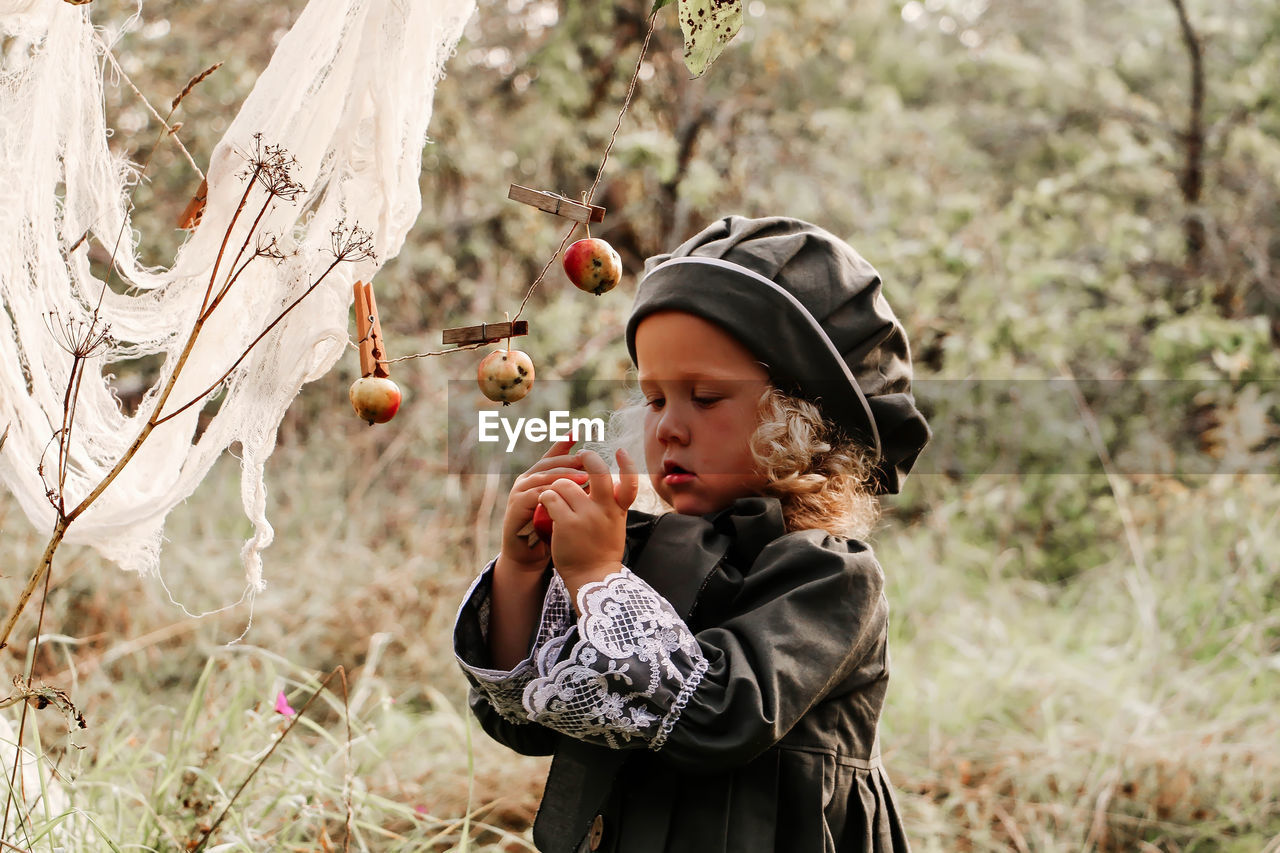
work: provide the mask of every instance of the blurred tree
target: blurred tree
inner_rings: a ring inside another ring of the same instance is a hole
[[[596,200],[610,211],[595,233],[619,248],[629,275],[617,292],[586,300],[553,270],[531,304],[531,349],[543,376],[620,377],[627,363],[619,333],[641,263],[721,215],[783,213],[813,220],[850,239],[885,275],[886,292],[913,336],[922,378],[1044,378],[1065,367],[1080,378],[1219,379],[1229,391],[1230,383],[1280,377],[1275,348],[1280,339],[1280,120],[1273,107],[1280,70],[1280,9],[1265,0],[1124,2],[940,0],[749,0],[741,31],[706,76],[690,78],[673,7],[663,11]],[[424,164],[422,216],[402,254],[380,276],[379,301],[393,351],[434,349],[442,327],[499,318],[514,308],[564,236],[563,222],[506,200],[507,184],[518,182],[577,196],[591,186],[637,59],[650,3],[531,0],[482,0],[437,96]],[[151,3],[116,47],[124,66],[152,99],[167,99],[193,72],[218,59],[228,63],[183,104],[184,136],[199,159],[208,149],[301,4],[230,1],[213,6],[191,2]],[[1189,383],[1148,404],[1165,408],[1106,425],[1114,454],[1161,427],[1173,453],[1196,453],[1207,423]],[[139,195],[139,228],[160,259],[176,241],[171,223],[195,186],[188,168],[168,149]],[[138,159],[145,120],[131,92],[111,96],[118,144]],[[1100,534],[1065,519],[1049,540],[1068,548]],[[1044,555],[1047,572],[1088,562],[1076,552]],[[1029,465],[1052,463],[1052,443],[1025,446]],[[1060,501],[1048,484],[1039,497],[1086,510],[1091,501]],[[447,374],[466,379],[472,366],[445,359]],[[939,408],[934,417],[944,424],[957,413]],[[584,340],[599,352],[576,357]],[[1118,520],[1092,519],[1104,532]]]

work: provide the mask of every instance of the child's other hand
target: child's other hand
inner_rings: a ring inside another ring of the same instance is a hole
[[[605,462],[593,451],[583,451],[577,456],[589,477],[590,493],[584,491],[580,484],[567,478],[555,480],[542,494],[540,499],[554,523],[551,551],[555,566],[573,595],[582,583],[601,579],[621,565],[625,545],[626,513],[638,494],[639,475],[635,465],[625,451],[619,450],[617,454],[620,476],[616,484]]]
[[[542,572],[550,556],[549,547],[536,539],[531,543],[528,537],[519,535],[531,522],[540,494],[554,482],[563,478],[566,483],[586,483],[589,475],[584,471],[580,455],[567,453],[575,441],[571,439],[555,443],[542,458],[516,479],[509,495],[503,522],[500,561],[509,564],[511,568],[533,572]]]

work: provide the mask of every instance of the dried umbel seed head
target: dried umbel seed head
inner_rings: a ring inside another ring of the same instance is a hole
[[[499,350],[489,354],[480,362],[477,372],[477,381],[482,392],[488,399],[506,404],[520,400],[527,395],[533,384],[535,373],[532,361],[526,353],[518,350]]]
[[[612,289],[619,283],[622,273],[622,266],[619,254],[606,241],[596,238],[585,238],[572,244],[564,253],[563,263],[566,273],[575,286],[584,291],[600,295]]]
[[[402,398],[401,391],[393,381],[384,377],[369,376],[358,379],[350,386],[349,396],[354,409],[358,416],[372,425],[376,423],[386,423],[394,417],[400,406]]]

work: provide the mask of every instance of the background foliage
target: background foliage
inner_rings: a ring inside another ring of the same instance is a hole
[[[873,539],[890,581],[894,675],[881,738],[918,850],[1280,850],[1280,619],[1277,346],[1280,342],[1280,8],[1264,0],[1188,1],[1185,11],[1204,63],[1199,190],[1188,181],[1194,110],[1190,54],[1174,0],[1132,2],[937,0],[750,0],[741,32],[705,76],[690,79],[673,8],[665,9],[597,198],[610,212],[594,233],[618,247],[630,275],[616,293],[588,298],[552,274],[531,300],[529,350],[543,379],[620,379],[628,364],[620,335],[643,258],[668,248],[719,215],[789,213],[843,234],[884,274],[886,294],[909,331],[937,442]],[[88,553],[65,549],[55,569],[36,675],[70,692],[90,724],[72,735],[52,711],[40,712],[40,740],[68,802],[30,820],[29,846],[184,848],[281,731],[271,703],[282,688],[298,707],[322,672],[342,663],[353,680],[350,793],[339,701],[291,733],[214,840],[241,850],[336,848],[350,799],[356,850],[521,849],[545,767],[472,736],[448,643],[452,616],[470,577],[495,548],[507,482],[450,463],[444,449],[447,380],[471,377],[477,353],[398,364],[406,407],[391,425],[370,430],[347,410],[355,353],[329,377],[307,388],[291,410],[268,474],[278,541],[267,554],[267,593],[201,620],[184,614],[219,609],[239,596],[238,545],[245,534],[230,457],[170,524],[163,580],[122,576]],[[512,181],[577,195],[591,185],[643,38],[648,3],[482,0],[437,96],[422,180],[424,211],[404,250],[375,283],[392,356],[439,348],[439,330],[510,314],[563,237],[561,222],[505,199]],[[217,59],[227,63],[184,101],[182,137],[202,163],[301,2],[151,0],[136,19],[116,0],[94,0],[93,20],[116,32],[123,69],[157,103]],[[136,193],[138,238],[152,263],[170,258],[182,235],[171,226],[199,181],[168,146]],[[43,541],[10,503],[0,503],[5,590],[21,584]],[[155,135],[143,106],[123,85],[107,97],[118,150],[140,162]],[[1046,420],[1033,390],[1066,376],[1080,380],[1089,408]],[[1099,438],[1081,432],[1086,461],[1063,464],[1063,436],[1093,413]],[[3,652],[15,673],[26,660],[19,641]]]

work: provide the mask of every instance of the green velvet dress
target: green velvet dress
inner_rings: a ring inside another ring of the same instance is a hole
[[[534,829],[535,843],[547,853],[595,850],[627,853],[801,853],[909,850],[906,837],[879,751],[877,728],[888,680],[887,606],[881,568],[867,545],[814,530],[786,533],[778,500],[752,497],[706,517],[630,513],[623,571],[581,589],[577,618],[562,583],[548,570],[542,619],[528,658],[507,672],[488,668],[487,628],[492,565],[475,581],[460,611],[455,629],[455,653],[471,685],[471,708],[489,735],[522,754],[555,755]]]

